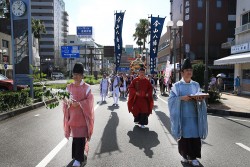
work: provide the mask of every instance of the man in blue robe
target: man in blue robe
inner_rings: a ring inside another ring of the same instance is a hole
[[[182,162],[186,163],[190,163],[194,166],[200,166],[199,162],[196,158],[201,158],[201,139],[205,139],[207,136],[207,110],[205,101],[203,97],[196,97],[194,98],[189,95],[196,95],[201,92],[199,84],[191,79],[192,75],[193,75],[192,66],[189,59],[185,59],[181,69],[182,75],[182,79],[174,84],[170,92],[170,95],[168,101],[168,105],[170,113],[171,127],[171,131],[173,136],[177,139],[178,143],[178,149],[181,156],[183,157]]]

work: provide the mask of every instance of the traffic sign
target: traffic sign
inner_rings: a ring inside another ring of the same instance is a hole
[[[90,26],[78,26],[77,29],[77,35],[88,36],[92,36],[92,27]]]
[[[4,67],[4,69],[7,70],[8,66],[5,62]]]
[[[61,46],[61,54],[62,58],[79,58],[80,56],[79,46]]]

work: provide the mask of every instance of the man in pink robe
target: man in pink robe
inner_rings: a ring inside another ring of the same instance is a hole
[[[63,104],[64,120],[64,130],[66,138],[73,137],[72,148],[72,159],[74,159],[74,163],[73,166],[78,167],[82,165],[86,161],[86,157],[84,157],[84,150],[88,151],[88,142],[92,136],[94,124],[94,98],[89,85],[83,82],[83,65],[80,63],[76,63],[73,69],[73,75],[74,83],[68,85],[67,90],[70,94],[70,100],[66,101],[66,99]]]

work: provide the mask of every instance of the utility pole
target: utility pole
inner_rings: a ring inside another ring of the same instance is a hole
[[[206,0],[206,21],[205,36],[205,68],[204,75],[205,93],[209,92],[208,91],[208,49],[209,33],[209,0]]]

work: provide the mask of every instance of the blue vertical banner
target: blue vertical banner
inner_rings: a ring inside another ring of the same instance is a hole
[[[165,16],[164,18],[156,17],[152,17],[151,15],[151,19],[150,42],[150,72],[151,74],[155,73],[156,63],[156,59],[158,51],[158,46],[162,31],[165,19]]]
[[[120,62],[122,53],[122,31],[123,23],[124,13],[126,12],[122,12],[118,13],[116,11],[115,16],[115,25],[114,29],[115,35],[114,33],[115,37],[114,41],[115,45],[115,58],[116,72],[119,66],[120,66]]]

